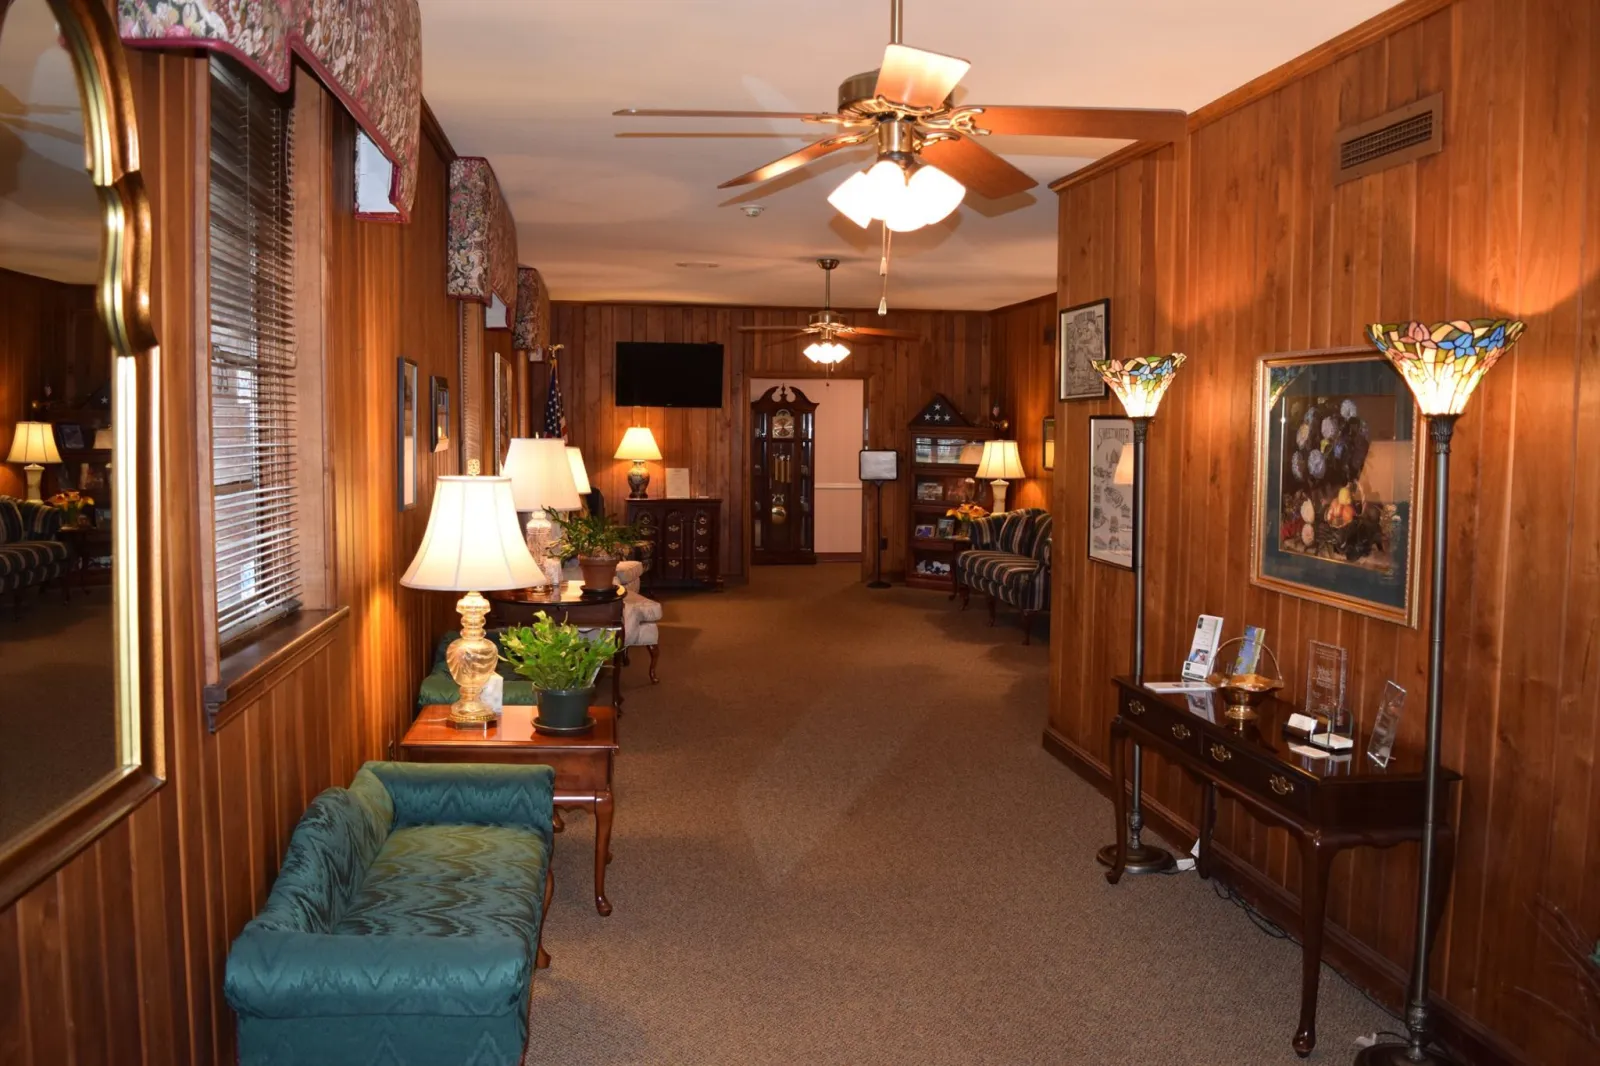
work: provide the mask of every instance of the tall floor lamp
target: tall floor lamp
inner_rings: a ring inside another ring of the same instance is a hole
[[[1106,360],[1092,363],[1120,400],[1133,426],[1134,502],[1132,563],[1135,582],[1135,601],[1132,674],[1135,682],[1143,681],[1145,584],[1144,573],[1146,436],[1161,401],[1186,356],[1179,352],[1164,355],[1141,357],[1126,361]],[[1175,866],[1173,856],[1163,848],[1142,842],[1142,749],[1137,743],[1133,748],[1132,795],[1127,824],[1128,843],[1124,871],[1130,874],[1161,873]],[[1115,866],[1117,844],[1104,846],[1097,854],[1098,861],[1107,866]]]
[[[1448,492],[1450,445],[1455,423],[1484,374],[1516,343],[1525,326],[1520,320],[1478,319],[1438,323],[1374,324],[1367,328],[1368,339],[1390,360],[1408,384],[1428,424],[1433,454],[1434,498],[1426,739],[1426,792],[1416,911],[1415,943],[1406,1014],[1407,1043],[1374,1045],[1356,1054],[1357,1066],[1447,1066],[1455,1061],[1429,1047],[1431,1036],[1428,1003],[1430,941],[1427,933],[1434,918],[1433,884],[1437,821],[1439,754],[1443,696]]]

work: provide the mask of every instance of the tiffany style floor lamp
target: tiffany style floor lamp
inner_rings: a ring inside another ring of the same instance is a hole
[[[1135,584],[1132,675],[1136,682],[1143,682],[1144,656],[1144,575],[1146,436],[1163,396],[1186,357],[1179,352],[1164,355],[1136,358],[1125,362],[1117,360],[1096,361],[1092,364],[1119,398],[1133,427],[1134,498],[1132,562]],[[1161,873],[1175,866],[1172,855],[1163,848],[1142,842],[1142,751],[1138,744],[1133,745],[1132,794],[1126,830],[1128,835],[1127,858],[1124,871],[1131,874]],[[1103,865],[1114,866],[1117,844],[1104,846],[1096,856]]]
[[[1421,1064],[1444,1066],[1454,1061],[1432,1048],[1428,1004],[1430,938],[1426,935],[1433,919],[1433,891],[1443,679],[1449,462],[1454,425],[1482,377],[1516,342],[1525,327],[1519,320],[1481,319],[1426,325],[1422,323],[1369,325],[1367,338],[1391,361],[1412,390],[1421,413],[1427,418],[1433,454],[1434,496],[1426,737],[1426,793],[1420,861],[1414,951],[1406,1011],[1407,1043],[1373,1045],[1356,1054],[1356,1066],[1397,1066]]]

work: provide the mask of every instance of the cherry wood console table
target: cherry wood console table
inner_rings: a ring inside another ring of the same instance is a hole
[[[1271,698],[1258,708],[1259,718],[1243,723],[1227,718],[1222,693],[1158,693],[1125,677],[1118,677],[1119,711],[1109,727],[1118,855],[1106,878],[1115,885],[1124,872],[1127,844],[1127,757],[1131,742],[1156,750],[1204,782],[1197,873],[1208,879],[1218,789],[1242,803],[1257,818],[1287,828],[1298,840],[1302,865],[1300,913],[1303,951],[1300,1015],[1292,1046],[1303,1058],[1313,1049],[1328,875],[1334,857],[1341,849],[1362,845],[1385,847],[1421,838],[1426,787],[1421,752],[1397,752],[1385,769],[1366,757],[1366,737],[1358,735],[1348,758],[1317,758],[1293,752],[1291,745],[1310,746],[1283,728],[1294,706]],[[1442,824],[1437,837],[1434,922],[1425,932],[1430,948],[1448,891],[1453,860],[1453,830]],[[1440,767],[1440,808],[1448,811],[1449,792],[1461,775]]]

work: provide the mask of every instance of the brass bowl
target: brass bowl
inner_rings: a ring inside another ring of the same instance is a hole
[[[1206,680],[1224,694],[1227,717],[1241,721],[1253,720],[1259,716],[1254,708],[1284,687],[1284,681],[1257,673],[1236,675],[1213,674]]]

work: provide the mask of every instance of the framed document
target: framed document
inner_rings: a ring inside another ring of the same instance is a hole
[[[1350,729],[1351,718],[1345,705],[1347,666],[1347,654],[1344,648],[1314,640],[1309,642],[1307,665],[1306,713],[1327,719],[1329,732],[1347,735]]]

